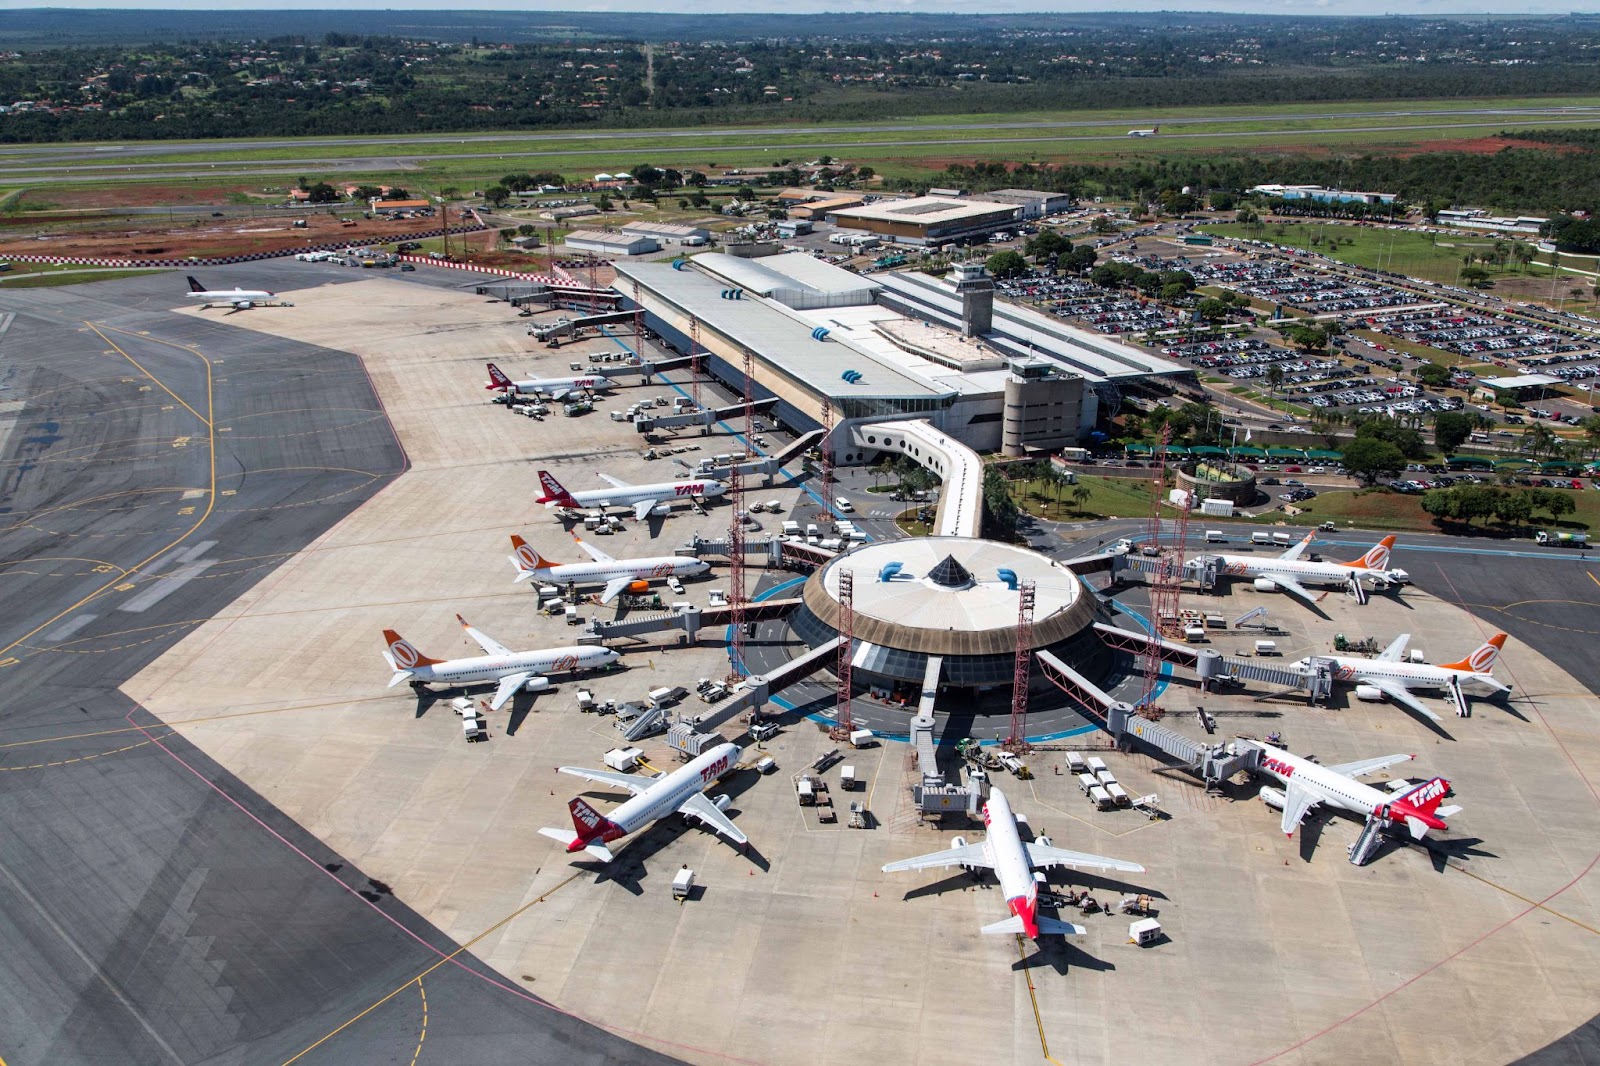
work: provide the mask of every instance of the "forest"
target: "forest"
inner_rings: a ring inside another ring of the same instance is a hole
[[[1252,104],[1567,94],[1600,92],[1600,18],[1486,19],[1298,19],[1237,16],[876,16],[665,16],[643,20],[620,15],[464,12],[449,19],[427,12],[218,12],[204,28],[238,32],[232,39],[196,34],[197,19],[178,19],[189,34],[176,34],[163,12],[141,12],[142,26],[131,26],[128,11],[56,21],[52,38],[35,12],[19,11],[1,25],[0,141],[115,140],[574,128],[588,126],[680,127],[715,122],[849,121],[925,114]],[[119,26],[129,35],[113,45],[99,38]],[[379,16],[386,32],[356,32]]]

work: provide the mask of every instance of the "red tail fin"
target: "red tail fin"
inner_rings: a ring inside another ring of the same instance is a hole
[[[1508,636],[1505,632],[1498,632],[1462,660],[1451,663],[1441,664],[1442,668],[1478,673],[1490,672]]]
[[[388,652],[394,662],[396,669],[409,670],[416,667],[436,664],[442,661],[424,655],[409,642],[395,631],[386,629],[383,635]]]
[[[514,383],[491,361],[486,367],[491,378],[485,387],[489,389],[506,389],[514,387]]]
[[[548,471],[540,470],[538,475],[545,494],[535,501],[542,504],[556,503],[569,507],[579,506],[575,499]]]
[[[1370,569],[1383,569],[1387,567],[1391,551],[1396,541],[1396,536],[1390,535],[1384,538],[1362,556],[1345,565]]]
[[[577,837],[568,847],[569,852],[575,852],[596,841],[607,842],[624,835],[622,828],[598,812],[581,797],[575,797],[569,803],[569,810]]]
[[[1450,789],[1450,782],[1440,777],[1436,777],[1399,796],[1400,800],[1410,807],[1424,814],[1432,815],[1439,808]]]

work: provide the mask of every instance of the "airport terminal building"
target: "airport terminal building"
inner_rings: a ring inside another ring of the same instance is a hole
[[[824,404],[832,411],[835,462],[866,463],[876,454],[847,443],[854,424],[920,417],[976,452],[1021,455],[1080,443],[1103,416],[1117,410],[1126,386],[1193,375],[1186,367],[1027,308],[995,302],[992,282],[979,264],[964,264],[943,279],[909,271],[861,276],[799,252],[753,259],[710,253],[672,263],[618,262],[615,287],[628,302],[645,310],[647,325],[679,352],[706,352],[705,371],[737,392],[743,390],[745,353],[752,354],[754,399],[777,398],[776,418],[798,433],[821,427]]]

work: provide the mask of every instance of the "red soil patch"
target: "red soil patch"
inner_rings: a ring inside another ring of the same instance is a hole
[[[290,251],[337,242],[361,245],[396,241],[440,227],[439,218],[392,221],[357,219],[353,226],[342,226],[337,219],[324,213],[283,211],[237,214],[228,209],[224,218],[154,219],[143,225],[130,225],[123,219],[97,230],[57,233],[47,226],[41,235],[0,237],[0,255],[36,254],[69,257],[125,257],[140,258],[221,257],[268,251]],[[308,222],[305,229],[292,228],[292,222],[303,217]],[[23,220],[40,226],[46,219],[23,216]],[[452,212],[452,225],[461,219]]]
[[[262,206],[282,202],[282,189],[268,194],[256,188],[242,185],[187,185],[181,182],[156,184],[133,184],[122,186],[82,189],[67,187],[27,190],[22,197],[23,204],[47,204],[64,209],[110,209],[138,207],[205,204],[228,205],[230,197],[237,194],[260,195]]]
[[[1580,146],[1568,144],[1554,144],[1511,137],[1494,136],[1481,138],[1436,140],[1410,146],[1388,153],[1400,157],[1408,157],[1416,155],[1440,152],[1452,152],[1479,155],[1494,154],[1506,148],[1524,148],[1559,155],[1573,154],[1583,150]]]

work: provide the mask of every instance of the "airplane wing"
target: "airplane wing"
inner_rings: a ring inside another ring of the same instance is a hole
[[[608,581],[601,595],[601,604],[610,604],[618,595],[632,583],[635,579],[629,576],[622,576]]]
[[[568,395],[571,390],[567,387],[557,387],[547,390],[547,394],[552,401],[557,402],[561,401]]]
[[[520,687],[535,676],[532,672],[520,672],[501,677],[498,682],[497,689],[490,702],[490,710],[498,711],[506,704]]]
[[[1315,606],[1315,600],[1311,592],[1297,582],[1290,578],[1265,574],[1259,575],[1273,584],[1283,592],[1298,598],[1310,606]]]
[[[611,474],[600,472],[598,476],[613,486],[619,488],[627,488],[632,487],[629,483]]]
[[[597,547],[577,537],[573,537],[574,541],[594,560],[598,562],[610,562],[614,561],[613,557]]]
[[[637,521],[645,521],[656,506],[658,501],[650,500],[640,500],[633,505],[633,509]]]
[[[637,795],[647,790],[653,780],[615,772],[590,769],[572,766],[559,766],[557,771],[594,782],[618,787]]]
[[[508,656],[512,654],[511,650],[468,624],[464,618],[458,614],[457,619],[469,637],[478,643],[486,655],[501,655]]]
[[[678,808],[678,812],[689,818],[700,822],[708,828],[723,835],[741,845],[748,842],[747,836],[726,817],[704,793],[696,793],[689,798]]]
[[[1357,676],[1357,683],[1367,685],[1377,689],[1390,699],[1399,704],[1436,722],[1443,720],[1439,716],[1403,686],[1389,679]]]
[[[1034,843],[1025,843],[1025,848],[1030,866],[1037,868],[1045,868],[1056,865],[1137,873],[1144,872],[1145,868],[1138,864],[1092,854],[1072,851]]]
[[[1416,757],[1411,754],[1396,754],[1330,766],[1326,769],[1352,777],[1357,777],[1378,771],[1400,762],[1410,761]]]
[[[1376,657],[1376,661],[1385,662],[1398,661],[1403,653],[1409,640],[1410,634],[1406,633],[1400,635]]]
[[[882,867],[883,872],[895,872],[945,867],[957,865],[972,867],[993,868],[993,862],[985,842],[953,848],[893,862]]]
[[[1289,561],[1296,560],[1302,555],[1313,539],[1315,533],[1308,533],[1305,537],[1296,544],[1285,551],[1279,557],[1280,560]]]
[[[1282,819],[1282,831],[1291,837],[1306,815],[1320,801],[1307,788],[1297,785],[1291,780],[1285,790],[1285,802]]]

